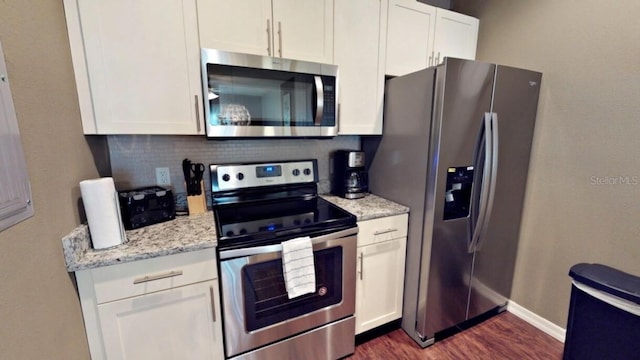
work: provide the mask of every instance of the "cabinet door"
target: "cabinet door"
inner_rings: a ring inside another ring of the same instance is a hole
[[[333,0],[272,0],[273,10],[274,44],[275,56],[293,59],[325,63],[333,63]]]
[[[474,60],[476,55],[479,20],[469,16],[443,9],[437,9],[435,38],[434,41],[434,53],[436,57],[436,63],[442,63],[445,56]]]
[[[201,107],[198,99],[201,95],[197,19],[195,2],[187,0],[168,0],[164,1],[144,0],[133,1],[120,0],[98,1],[83,1],[65,0],[69,32],[79,92],[86,88],[92,93],[90,97],[80,96],[84,131],[93,134],[201,134],[204,130],[200,123]]]
[[[399,238],[381,243],[358,247],[358,278],[356,286],[356,335],[402,317],[402,309],[406,244],[406,238]]]
[[[106,359],[219,359],[223,358],[218,289],[217,281],[209,281],[140,296],[129,298],[97,306],[104,343]]]
[[[395,76],[402,75],[428,67],[432,56],[432,46],[434,39],[436,8],[413,0],[389,0],[386,53],[386,74]]]
[[[352,0],[335,2],[334,55],[334,63],[339,66],[339,135],[369,135],[382,134],[382,117],[384,82],[384,69],[386,21],[386,15],[387,9],[382,0]]]
[[[273,39],[274,29],[271,10],[271,0],[198,0],[198,24],[200,36],[200,47],[206,48],[265,56],[273,56]]]
[[[1,44],[0,45],[0,140],[0,167],[3,171],[0,171],[0,231],[28,218],[34,215],[34,209],[32,204],[30,184],[16,115],[8,79],[6,66]]]

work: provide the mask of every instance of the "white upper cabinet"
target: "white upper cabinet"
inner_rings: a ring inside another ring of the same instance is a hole
[[[334,63],[339,66],[339,135],[369,135],[382,134],[382,119],[384,83],[387,5],[385,0],[352,0],[348,1],[336,1],[335,6],[334,52]]]
[[[244,0],[240,1],[228,0],[197,0],[198,12],[198,24],[200,35],[200,47],[265,56],[273,56],[273,26],[271,0]]]
[[[85,134],[203,134],[204,130],[200,120],[202,116],[200,74],[196,2],[187,0],[142,0],[132,1],[120,0],[98,1],[64,0],[64,3],[82,119]]]
[[[436,28],[434,42],[434,53],[436,58],[434,65],[441,63],[445,56],[474,60],[476,56],[476,51],[479,23],[478,19],[462,14],[442,9],[437,9],[436,18]]]
[[[389,0],[388,11],[386,57],[386,74],[395,76],[409,73],[427,67],[433,48],[433,42],[435,27],[435,16],[436,8],[413,0]]]
[[[333,0],[198,0],[198,13],[201,47],[236,52],[326,63],[333,63]]]
[[[388,17],[387,42],[386,74],[396,76],[412,72],[441,63],[446,56],[470,59],[475,59],[478,32],[479,20],[472,17],[421,3],[414,0],[390,0]]]

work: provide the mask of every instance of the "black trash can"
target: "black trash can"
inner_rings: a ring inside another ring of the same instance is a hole
[[[581,263],[573,266],[568,274],[573,278],[565,344],[563,360],[616,359],[640,359],[640,277],[635,276],[604,265]]]

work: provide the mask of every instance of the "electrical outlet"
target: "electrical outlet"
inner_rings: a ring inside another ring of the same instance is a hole
[[[171,185],[170,174],[169,168],[165,167],[161,167],[163,168],[155,168],[156,177],[156,181],[157,185]]]

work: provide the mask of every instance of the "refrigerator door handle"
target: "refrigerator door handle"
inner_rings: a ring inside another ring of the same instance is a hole
[[[476,147],[474,166],[479,166],[482,150],[484,154],[481,187],[477,206],[473,206],[477,209],[477,217],[475,223],[471,223],[471,240],[468,244],[468,253],[473,253],[481,235],[484,227],[487,209],[487,204],[489,197],[491,178],[491,162],[493,158],[492,153],[493,147],[492,122],[492,113],[485,113],[482,127]]]
[[[498,130],[498,113],[491,113],[491,133],[492,139],[491,144],[490,181],[488,184],[488,195],[486,205],[484,206],[485,212],[480,234],[478,236],[474,251],[480,251],[481,248],[486,238],[486,234],[493,208],[497,176],[498,164],[498,147],[499,143]]]

